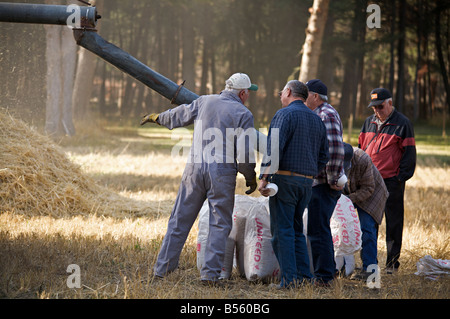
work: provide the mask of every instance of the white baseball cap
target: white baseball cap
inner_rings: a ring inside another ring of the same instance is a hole
[[[256,84],[252,84],[250,80],[249,76],[243,73],[234,73],[226,82],[226,84],[227,88],[232,89],[240,90],[247,89],[252,91],[256,91],[258,90],[258,86]]]

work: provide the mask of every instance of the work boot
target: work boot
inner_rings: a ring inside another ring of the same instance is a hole
[[[372,273],[366,271],[362,269],[360,271],[353,273],[351,277],[350,276],[350,280],[367,281],[367,280]]]

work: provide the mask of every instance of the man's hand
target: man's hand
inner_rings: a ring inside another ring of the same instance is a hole
[[[344,186],[330,185],[330,188],[336,191],[341,191],[343,190],[345,185]]]
[[[157,121],[158,118],[160,114],[154,113],[152,113],[147,115],[142,118],[140,124],[141,126],[147,123],[155,123],[159,125],[160,125]]]
[[[268,181],[264,180],[261,180],[259,184],[259,185],[258,189],[262,196],[267,197],[269,197],[270,191],[270,189],[267,189],[266,186],[268,185]]]
[[[256,189],[258,185],[257,186],[257,182],[256,175],[253,179],[249,180],[246,181],[246,186],[251,188],[245,192],[248,195],[252,194]]]

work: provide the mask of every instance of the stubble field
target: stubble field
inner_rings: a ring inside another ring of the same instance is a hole
[[[277,290],[264,283],[253,283],[241,278],[234,272],[230,284],[225,287],[204,287],[200,282],[196,262],[197,223],[192,230],[182,253],[179,269],[163,280],[153,280],[152,270],[175,199],[184,165],[183,159],[171,155],[172,148],[182,137],[189,138],[190,132],[183,130],[172,132],[159,128],[111,128],[93,135],[59,141],[60,146],[53,147],[51,142],[13,121],[15,138],[11,127],[0,127],[0,140],[12,156],[0,155],[0,190],[2,194],[0,210],[0,297],[24,299],[104,299],[268,299],[448,299],[450,295],[450,280],[447,276],[434,281],[415,275],[417,262],[427,254],[436,259],[450,259],[450,210],[450,147],[445,140],[433,145],[418,138],[418,165],[414,178],[406,184],[404,241],[399,272],[393,275],[381,274],[381,289],[369,289],[365,283],[338,278],[329,289],[307,286],[290,290]],[[15,156],[20,159],[45,155],[41,152],[51,158],[53,152],[59,156],[52,165],[57,167],[62,162],[70,162],[58,172],[54,167],[45,175],[40,174],[48,168],[38,163],[11,163]],[[68,265],[78,265],[80,273],[80,288],[70,288],[67,281],[71,273],[67,272]],[[384,222],[379,233],[379,262],[382,270],[385,262]],[[244,179],[239,175],[236,193],[243,195],[246,189]],[[7,141],[23,138],[26,145],[8,147]],[[59,182],[65,179],[56,174],[66,175],[69,180],[58,193]],[[36,171],[19,171],[22,164],[27,167],[36,165]],[[45,178],[52,178],[54,184],[49,186]]]

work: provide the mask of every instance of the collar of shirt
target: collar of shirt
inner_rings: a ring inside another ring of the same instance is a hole
[[[224,90],[219,94],[222,96],[226,98],[234,100],[242,104],[243,104],[240,98],[235,94],[234,93],[229,91]]]
[[[306,106],[302,100],[298,99],[299,100],[295,100],[290,103],[287,107],[303,106],[306,107]]]
[[[375,120],[375,122],[377,125],[379,127],[384,124],[387,123],[394,113],[395,109],[395,107],[393,107],[393,109],[391,113],[387,118],[385,121],[381,121],[376,115],[377,114],[374,114]]]

